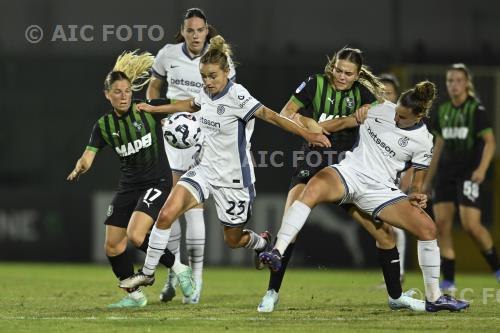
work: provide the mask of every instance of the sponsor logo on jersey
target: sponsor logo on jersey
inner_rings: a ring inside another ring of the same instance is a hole
[[[207,119],[203,117],[200,118],[200,123],[204,126],[209,128],[210,129],[220,129],[221,127],[221,126],[220,122],[213,121],[209,119]]]
[[[242,100],[246,97],[243,95],[238,95],[238,99],[241,100]]]
[[[115,149],[119,156],[124,157],[125,157],[129,156],[138,152],[142,149],[144,149],[152,145],[152,140],[151,133],[149,133],[139,139],[133,141],[123,145],[115,147]]]
[[[254,97],[250,96],[247,98],[241,103],[239,105],[240,108],[243,108],[247,103],[253,99],[253,98]]]
[[[296,94],[297,92],[297,94],[301,92],[306,85],[306,82],[302,82],[297,88],[295,92]]]
[[[468,127],[446,127],[442,129],[442,135],[444,139],[466,139],[469,131]]]
[[[334,97],[333,99],[329,97],[327,99],[329,100],[332,105],[335,101]]]
[[[225,109],[224,105],[218,105],[217,108],[217,113],[218,115],[222,115],[225,111]]]
[[[409,138],[407,137],[403,137],[405,138],[401,138],[398,140],[398,144],[402,147],[406,147],[409,141]]]
[[[174,65],[176,66],[172,65],[169,67],[172,69],[179,67],[179,65]]]
[[[134,127],[135,127],[137,132],[141,132],[141,131],[143,127],[143,123],[139,121],[135,121],[132,123]]]
[[[112,136],[116,137],[120,137],[120,131],[115,132],[112,133],[111,132]]]
[[[378,137],[376,133],[372,131],[370,127],[367,127],[367,130],[370,136],[377,145],[385,151],[384,154],[384,156],[389,156],[387,157],[393,158],[395,155],[394,149],[393,151],[392,148],[379,138]]]
[[[200,89],[203,87],[203,83],[199,82],[181,79],[177,79],[171,78],[170,80],[170,84],[173,85],[177,85],[189,87],[196,87]]]

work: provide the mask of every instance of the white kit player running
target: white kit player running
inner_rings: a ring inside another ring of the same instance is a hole
[[[165,83],[167,88],[166,96],[170,103],[193,98],[202,91],[203,83],[199,70],[200,58],[208,50],[208,40],[217,34],[214,28],[207,23],[207,19],[204,12],[198,8],[191,8],[185,12],[179,32],[176,37],[176,44],[167,44],[158,52],[153,65],[152,77],[146,95],[148,99],[156,99],[161,97],[161,90]],[[183,302],[189,304],[195,304],[199,302],[201,294],[205,239],[205,228],[203,210],[203,205],[201,204],[184,213],[186,224],[186,247],[189,263],[192,269],[197,288],[192,296],[183,298]],[[165,143],[165,150],[172,170],[173,186],[187,170],[196,163],[195,157],[201,148],[201,143],[192,147],[184,149],[175,148]],[[181,227],[178,218],[172,225],[168,248],[180,261]],[[160,294],[160,300],[166,302],[170,301],[176,296],[177,276],[170,270],[167,280]],[[230,80],[235,80],[235,69],[231,59],[229,59],[230,70],[229,75]]]
[[[220,35],[210,39],[210,47],[200,60],[200,72],[206,88],[193,100],[181,101],[173,104],[154,107],[144,104],[138,105],[138,109],[148,112],[157,113],[192,112],[200,111],[199,116],[201,128],[205,135],[199,164],[191,169],[182,176],[164,205],[152,230],[145,262],[141,271],[128,279],[121,281],[120,287],[129,286],[151,285],[154,281],[154,274],[160,256],[166,247],[170,236],[172,223],[184,212],[206,200],[210,194],[214,197],[218,217],[224,228],[224,240],[230,248],[246,248],[259,251],[270,249],[271,238],[260,235],[251,230],[242,228],[251,216],[252,203],[255,197],[253,164],[250,152],[250,140],[254,126],[255,116],[292,133],[299,135],[312,144],[325,147],[331,146],[328,138],[322,134],[311,132],[264,106],[247,91],[244,87],[229,80],[229,64],[228,60],[231,55],[230,47]]]
[[[403,93],[397,105],[387,101],[370,109],[367,117],[359,130],[359,144],[352,152],[348,152],[342,162],[323,169],[310,180],[299,197],[285,213],[274,249],[262,252],[260,256],[261,260],[275,270],[281,266],[281,255],[303,226],[312,209],[319,203],[326,202],[352,203],[371,216],[375,224],[382,222],[407,230],[418,238],[418,258],[424,279],[426,303],[425,307],[427,312],[434,312],[442,310],[459,311],[468,307],[469,303],[441,293],[439,287],[440,263],[440,253],[436,238],[436,228],[434,222],[422,209],[425,205],[427,197],[423,194],[417,192],[407,197],[396,185],[400,173],[410,166],[415,168],[415,177],[420,188],[425,176],[425,170],[430,164],[433,146],[432,137],[422,120],[428,113],[436,94],[435,85],[426,81],[418,84],[413,88]]]

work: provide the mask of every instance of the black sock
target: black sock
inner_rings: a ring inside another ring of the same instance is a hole
[[[378,248],[380,266],[381,266],[387,291],[389,295],[392,299],[398,299],[402,293],[402,289],[400,279],[400,260],[399,253],[396,247],[387,250]]]
[[[129,254],[128,254],[126,250],[124,252],[116,256],[107,256],[110,263],[113,271],[115,275],[119,280],[123,280],[133,275],[134,273],[134,269],[132,260]]]
[[[443,279],[449,281],[454,282],[455,268],[455,259],[448,259],[444,257],[441,257],[441,269],[443,277]]]
[[[491,249],[486,251],[482,252],[482,254],[486,260],[490,267],[493,272],[495,272],[499,270],[500,269],[500,265],[497,252],[495,247],[494,245]]]
[[[168,268],[172,267],[175,261],[175,256],[171,251],[166,248],[163,255],[160,257],[159,262],[164,265]],[[139,249],[145,253],[147,253],[148,246],[150,234],[148,233],[145,238],[142,244],[137,248]]]
[[[273,289],[277,292],[279,292],[282,283],[286,270],[287,266],[292,254],[294,247],[295,243],[290,243],[282,256],[282,265],[280,269],[276,272],[270,270],[270,277],[268,289],[269,290]]]

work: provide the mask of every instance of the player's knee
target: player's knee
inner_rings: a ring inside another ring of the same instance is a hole
[[[427,221],[424,223],[422,223],[419,231],[419,235],[418,235],[420,240],[433,240],[437,238],[437,229],[435,224],[431,221]]]
[[[393,232],[387,229],[382,229],[381,231],[377,233],[377,235],[376,240],[379,248],[388,249],[392,248],[395,246],[396,242]]]
[[[308,184],[302,193],[299,197],[300,201],[306,204],[310,207],[314,207],[318,202],[321,193],[320,186],[314,182],[309,184]]]
[[[122,243],[114,243],[109,241],[105,241],[104,246],[105,253],[106,255],[111,257],[116,256],[124,252],[126,248]]]
[[[465,232],[471,235],[475,235],[480,233],[481,225],[479,224],[464,224],[463,227]]]
[[[144,241],[145,237],[145,235],[140,232],[134,231],[132,232],[127,232],[127,236],[129,240],[133,245],[135,247],[140,247]]]
[[[174,217],[174,209],[175,207],[164,206],[160,211],[156,222],[157,226],[159,226],[161,229],[170,228],[174,221],[173,215]]]

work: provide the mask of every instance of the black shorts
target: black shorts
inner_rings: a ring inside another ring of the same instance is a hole
[[[342,152],[338,155],[336,150],[330,150],[324,149],[322,150],[313,150],[304,152],[304,158],[298,161],[297,160],[297,165],[292,176],[290,185],[289,190],[299,184],[305,184],[317,173],[324,168],[337,163],[341,160],[345,152]]]
[[[106,225],[110,225],[122,228],[127,228],[131,216],[134,211],[138,211],[143,212],[150,216],[156,222],[159,212],[166,200],[172,188],[172,183],[169,181],[162,181],[149,187],[135,190],[126,191],[122,191],[116,194],[108,208],[106,215],[107,217],[104,223]]]
[[[483,190],[481,185],[471,181],[470,178],[456,177],[451,174],[443,172],[444,173],[438,174],[434,188],[433,197],[433,204],[444,202],[453,202],[456,204],[464,206],[475,207],[481,209],[481,199]]]

